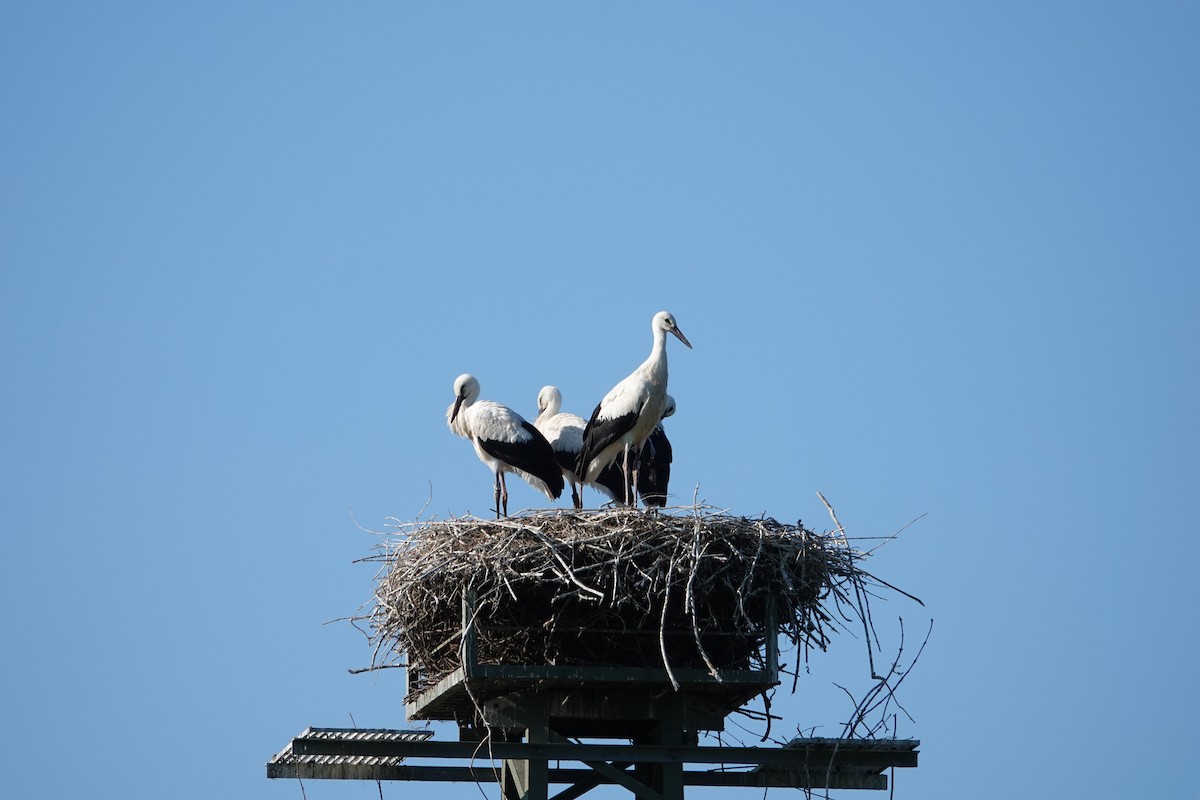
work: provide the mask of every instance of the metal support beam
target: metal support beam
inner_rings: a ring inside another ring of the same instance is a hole
[[[568,784],[553,800],[575,800],[599,785],[619,785],[643,796],[664,797],[672,784],[657,784],[652,770],[646,781],[632,771],[634,754],[652,765],[675,767],[677,762],[757,764],[757,769],[687,770],[679,763],[678,782],[681,786],[780,787],[807,789],[885,789],[889,782],[882,772],[892,766],[916,766],[918,740],[866,740],[800,739],[783,748],[706,748],[647,744],[598,748],[566,742],[551,730],[546,743],[490,742],[492,749],[504,749],[511,760],[524,763],[533,748],[547,761],[579,761],[590,768],[547,768],[544,773],[545,786]],[[407,766],[395,752],[401,743],[426,745],[407,754],[438,757],[469,757],[494,763],[498,757],[486,742],[444,742],[422,741],[430,732],[417,731],[308,728],[267,764],[268,778],[429,781],[483,783],[508,780],[499,769],[489,765],[451,766]],[[504,797],[523,797],[537,787],[532,775],[510,783]],[[626,754],[618,760],[584,758],[597,753]],[[308,751],[354,750],[353,754]]]
[[[551,800],[575,800],[594,788],[610,783],[615,776],[611,775],[608,770],[624,773],[631,764],[623,762],[604,765],[605,769],[597,768],[597,762],[588,764],[592,771],[588,772],[583,771],[555,769],[550,771],[550,780],[551,784],[566,783],[574,784],[555,795]],[[563,779],[564,773],[580,775],[577,780]]]
[[[292,740],[295,755],[320,755],[473,759],[477,760],[532,759],[571,761],[629,761],[639,763],[696,763],[757,766],[804,770],[837,769],[880,769],[917,766],[916,740],[859,740],[815,739],[783,748],[566,743],[480,742],[424,741],[420,742],[388,741],[375,742],[333,741],[301,735]]]
[[[500,779],[499,771],[489,767],[464,767],[354,764],[331,762],[302,761],[291,763],[272,762],[267,765],[267,777],[271,779],[342,780],[427,782],[494,783]],[[684,786],[761,788],[832,789],[887,789],[887,779],[884,775],[867,772],[832,772],[817,770],[811,772],[781,771],[722,772],[685,770],[683,776]],[[576,800],[588,791],[602,785],[618,785],[609,776],[591,769],[570,769],[560,768],[547,771],[550,785],[570,785],[555,796],[551,800]],[[608,765],[619,770],[621,764]]]

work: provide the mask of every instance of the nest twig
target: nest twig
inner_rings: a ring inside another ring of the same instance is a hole
[[[801,652],[828,647],[831,632],[851,620],[866,622],[865,589],[882,585],[858,565],[863,556],[841,533],[823,534],[765,517],[746,518],[698,506],[655,515],[626,508],[592,511],[540,511],[497,521],[467,517],[402,525],[399,535],[385,540],[371,559],[382,564],[368,619],[376,667],[392,666],[404,658],[420,670],[410,673],[410,697],[460,667],[463,598],[472,598],[478,663],[663,667],[667,669],[699,668],[717,676],[721,670],[763,668],[768,603],[774,605],[777,630]]]

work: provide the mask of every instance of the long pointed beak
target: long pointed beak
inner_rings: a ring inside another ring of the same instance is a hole
[[[455,420],[460,409],[462,405],[463,400],[463,396],[459,394],[456,398],[450,418],[450,421],[452,424]]]
[[[674,327],[670,329],[673,334],[678,337],[680,341],[690,349],[694,349],[693,347],[678,327]]]

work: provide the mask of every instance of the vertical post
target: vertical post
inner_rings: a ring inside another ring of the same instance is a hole
[[[524,788],[527,783],[527,761],[505,760],[502,765],[501,782],[501,795],[504,800],[523,800]]]
[[[503,761],[502,776],[502,796],[504,800],[548,800],[549,790],[549,763],[546,758],[521,760],[511,759]],[[546,744],[552,739],[549,724],[549,704],[546,694],[536,693],[526,699],[517,710],[520,718],[526,726],[525,739],[528,744]]]
[[[546,744],[550,741],[549,708],[548,695],[538,692],[531,697],[529,704],[530,717],[526,734],[526,741],[530,744]],[[541,759],[530,759],[526,762],[527,778],[525,800],[548,800],[549,790],[548,774],[550,765],[546,758]]]
[[[687,699],[684,695],[672,692],[667,694],[656,703],[658,723],[650,734],[632,739],[634,744],[645,744],[683,746],[688,733],[684,729],[684,705]],[[634,764],[634,777],[652,793],[649,797],[659,800],[684,800],[683,761],[647,764]],[[635,791],[635,797],[642,798],[647,796]]]
[[[460,649],[464,677],[469,678],[473,676],[477,661],[478,647],[475,618],[476,596],[475,591],[464,591],[462,599],[461,642]]]
[[[765,668],[770,681],[777,683],[779,679],[778,618],[777,597],[772,594],[766,599],[764,624],[765,630]]]

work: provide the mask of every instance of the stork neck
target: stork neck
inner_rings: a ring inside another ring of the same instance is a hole
[[[653,340],[651,352],[645,364],[649,367],[666,371],[666,331],[656,326],[653,330]]]
[[[661,358],[665,360],[666,352],[666,330],[656,326],[653,329],[653,338],[652,347],[649,359]]]

